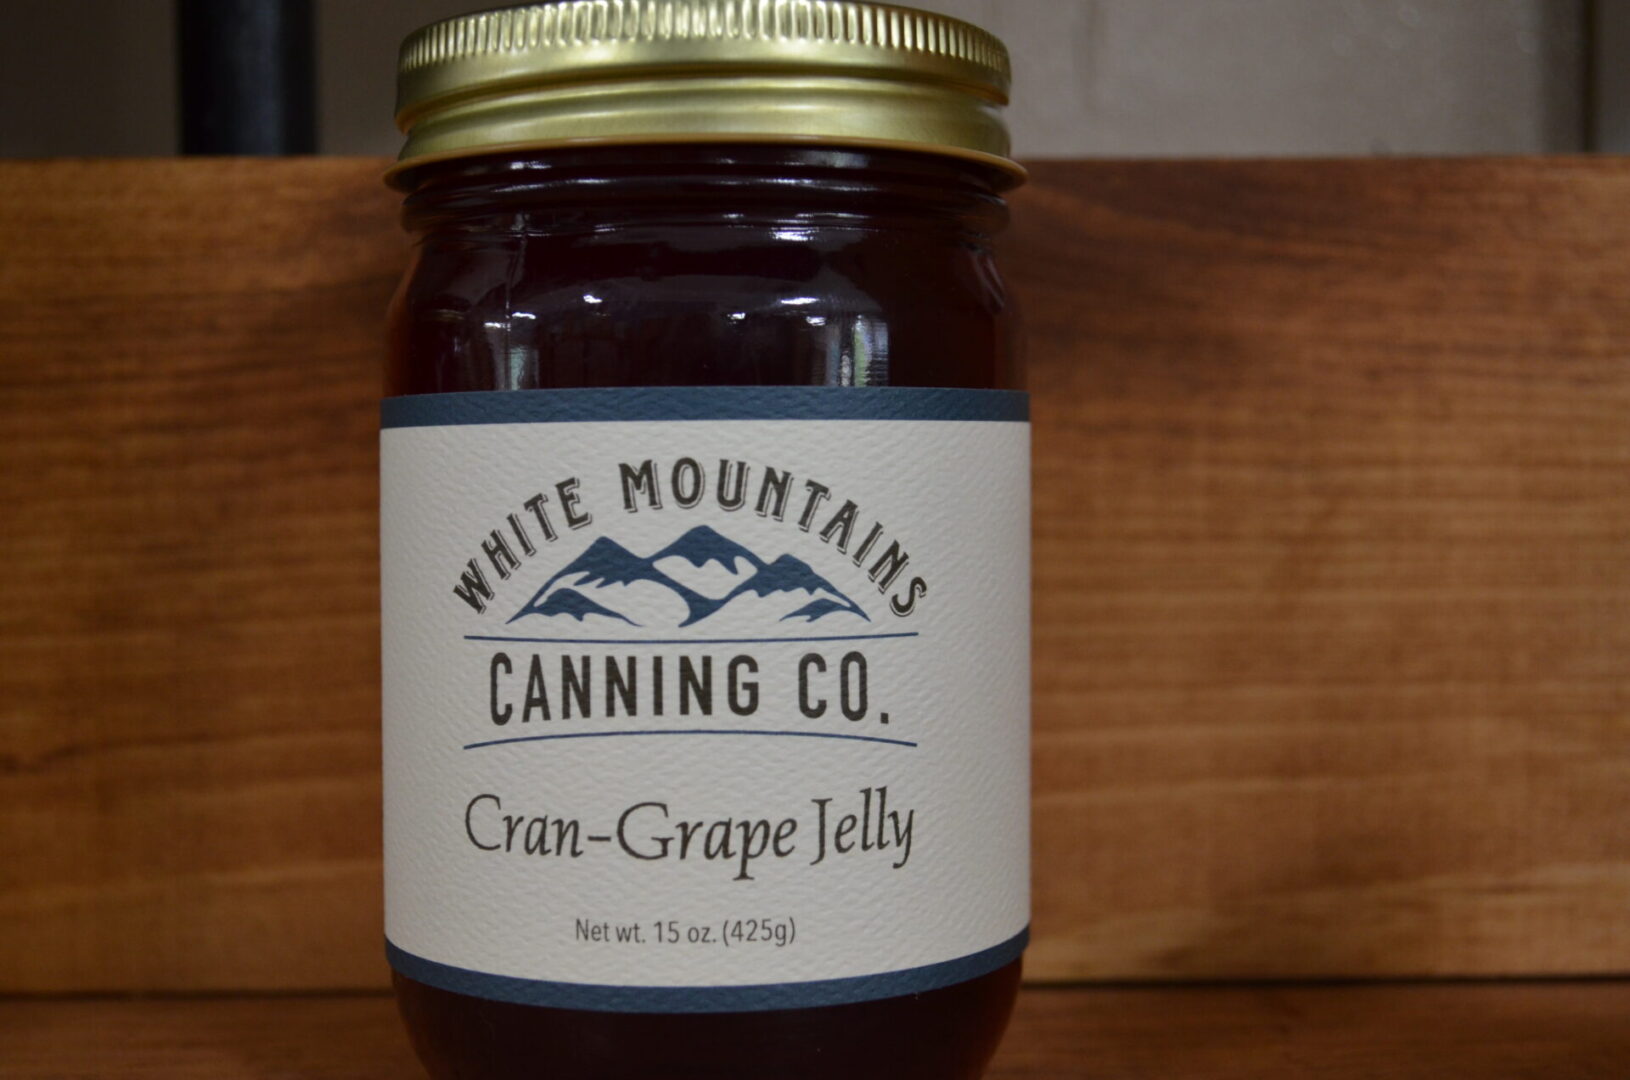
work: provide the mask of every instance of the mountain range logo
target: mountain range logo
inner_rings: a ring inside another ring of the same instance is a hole
[[[852,618],[870,622],[862,608],[804,562],[786,553],[768,562],[746,547],[705,526],[697,526],[651,556],[641,557],[609,538],[601,537],[549,579],[508,622],[544,617],[568,617],[580,623],[606,621],[638,627],[688,627],[707,620],[743,624]]]

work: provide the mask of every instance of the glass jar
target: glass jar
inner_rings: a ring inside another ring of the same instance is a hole
[[[1016,172],[987,119],[1006,85],[999,44],[955,21],[874,5],[752,0],[578,1],[461,18],[423,31],[404,48],[405,156],[395,171],[415,256],[392,308],[382,443],[388,947],[403,1016],[432,1077],[739,1077],[958,1080],[980,1076],[1003,1031],[1017,991],[1027,912],[1027,428],[1013,311],[991,249]],[[852,97],[883,83],[866,116],[787,123],[822,79]],[[900,126],[899,85],[933,97],[947,122]],[[599,109],[596,136],[572,126]],[[630,104],[632,70],[649,101]]]

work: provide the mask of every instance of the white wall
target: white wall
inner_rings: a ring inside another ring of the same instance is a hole
[[[1585,0],[919,0],[925,6],[978,21],[1002,35],[1013,48],[1019,73],[1012,119],[1018,151],[1025,156],[1431,153],[1525,153],[1582,149],[1585,141]],[[3,0],[6,31],[0,38],[0,155],[167,153],[175,143],[171,0]],[[333,153],[391,153],[397,144],[390,120],[394,54],[401,37],[421,23],[469,9],[480,0],[318,0],[322,150]]]
[[[935,6],[986,25],[1013,43],[1018,61],[1014,133],[1022,152],[1030,155],[1309,154],[1526,152],[1578,149],[1582,130],[1582,4],[1576,0],[1072,0],[938,0]]]
[[[0,0],[0,156],[173,154],[176,144],[174,35],[170,0]]]

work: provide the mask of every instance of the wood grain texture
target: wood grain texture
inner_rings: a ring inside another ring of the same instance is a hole
[[[1557,984],[1263,988],[1031,989],[1021,996],[1012,1027],[985,1080],[1342,1080],[1613,1080],[1624,1075],[1630,1055],[1630,984]],[[389,998],[368,995],[322,998],[0,1001],[0,1059],[10,1080],[402,1080],[421,1075]]]
[[[0,444],[6,447],[0,490],[6,509],[0,559],[11,577],[0,600],[0,709],[0,986],[13,989],[245,987],[379,985],[384,976],[379,896],[376,444],[381,320],[405,256],[379,163],[372,161],[74,163],[0,166]]]
[[[1613,972],[1630,963],[1630,593],[1630,224],[1626,162],[1365,162],[1045,166],[1020,207],[1014,270],[1031,318],[1036,436],[1037,945],[1032,970],[1045,977]]]
[[[1036,940],[1028,967],[1034,978],[1630,972],[1630,343],[1630,162],[1374,161],[1330,163],[1045,164],[1018,198],[1008,260],[1031,324],[1036,433]],[[405,250],[376,160],[0,164],[0,566],[0,990],[294,988],[380,986],[374,469],[379,326]]]

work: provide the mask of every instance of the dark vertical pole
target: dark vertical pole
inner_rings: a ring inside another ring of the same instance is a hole
[[[1580,149],[1589,152],[1599,152],[1601,131],[1598,119],[1601,103],[1599,99],[1600,83],[1599,48],[1602,13],[1596,0],[1582,0],[1581,4],[1580,111],[1581,116]]]
[[[311,0],[177,0],[182,147],[183,154],[235,154],[268,155],[313,153],[316,148],[314,69],[314,20]]]

